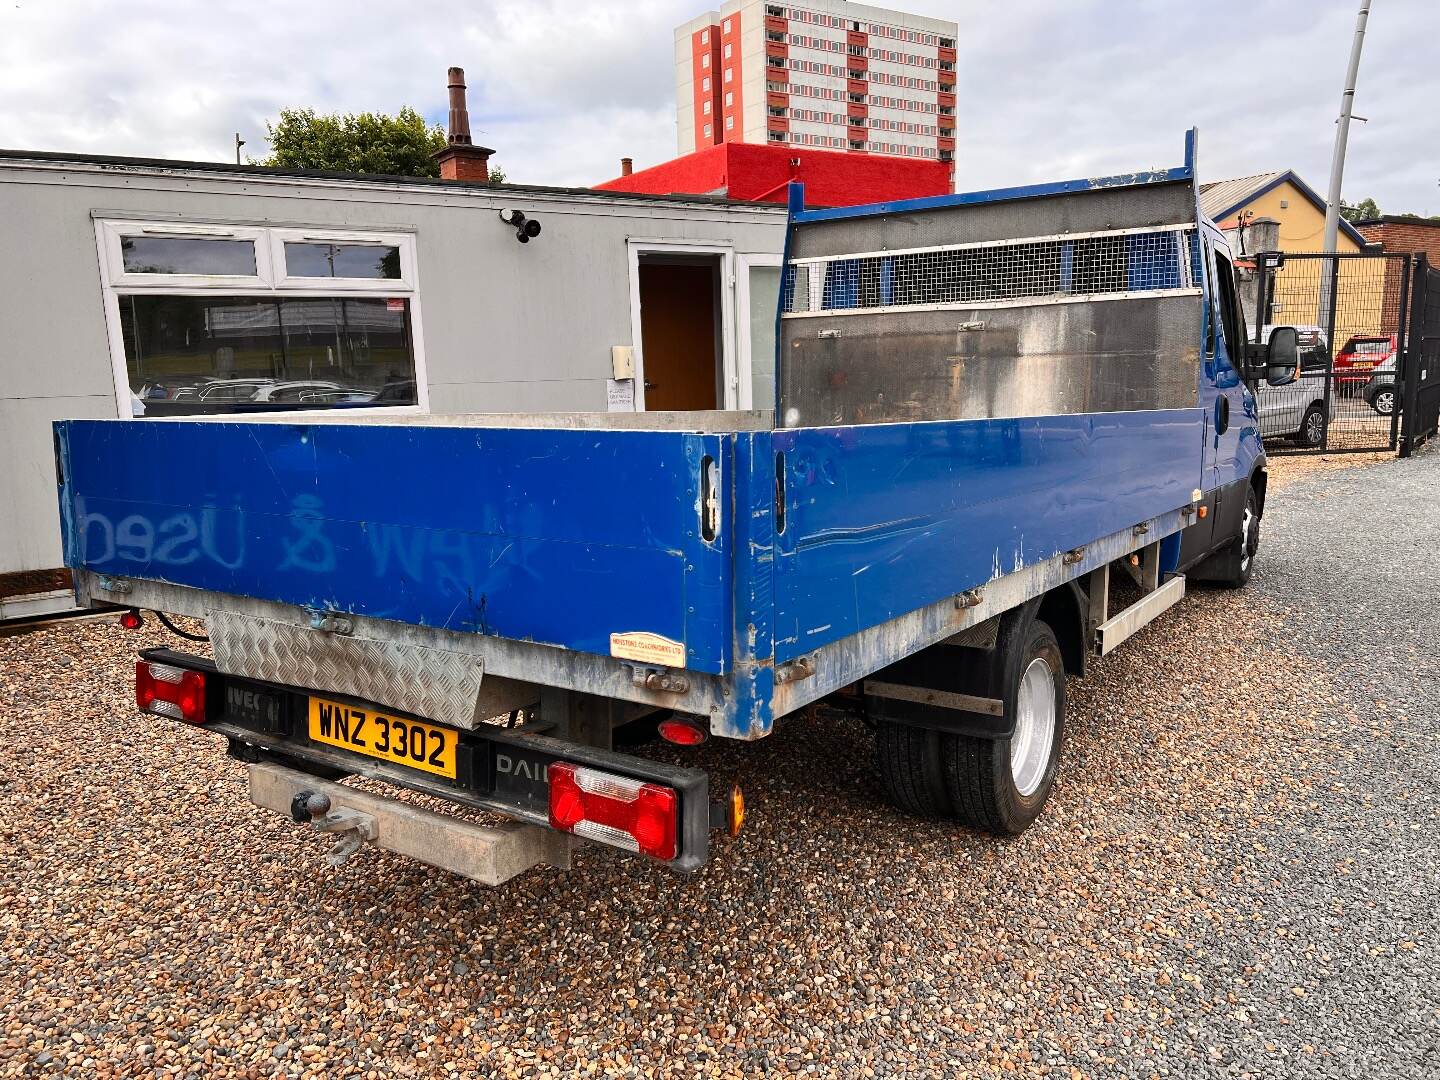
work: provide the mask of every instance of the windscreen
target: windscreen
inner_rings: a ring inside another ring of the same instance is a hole
[[[1201,288],[1193,190],[1188,183],[1170,182],[796,224],[781,294],[780,425],[800,427],[926,420],[989,418],[1190,407],[1197,403]]]

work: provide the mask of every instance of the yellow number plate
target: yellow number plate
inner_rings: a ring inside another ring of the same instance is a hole
[[[309,700],[308,734],[312,740],[346,749],[354,752],[454,779],[456,775],[456,750],[459,736],[453,730],[322,699],[311,696]]]

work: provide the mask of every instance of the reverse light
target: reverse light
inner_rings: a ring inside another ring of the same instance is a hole
[[[552,828],[662,860],[673,860],[678,854],[677,832],[678,800],[675,789],[558,761],[548,767],[550,794],[549,817]]]
[[[671,717],[659,723],[658,732],[665,740],[673,744],[684,746],[693,746],[703,744],[708,738],[708,730],[689,718]]]
[[[136,703],[140,711],[196,724],[205,723],[205,678],[204,673],[141,660],[136,663]]]

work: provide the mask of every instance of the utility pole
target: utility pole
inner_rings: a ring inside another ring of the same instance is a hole
[[[1332,255],[1337,249],[1342,184],[1349,128],[1352,115],[1353,102],[1365,32],[1371,0],[1361,0],[1337,125],[1332,162],[1326,212],[1323,251]]]
[[[234,133],[235,149],[235,158],[237,166],[241,164],[241,149],[246,143],[241,137],[240,132]]]

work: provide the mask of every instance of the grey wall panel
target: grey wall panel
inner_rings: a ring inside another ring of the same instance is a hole
[[[0,573],[57,568],[63,566],[51,422],[65,418],[114,418],[115,405],[112,393],[101,396],[0,399],[0,514]]]

